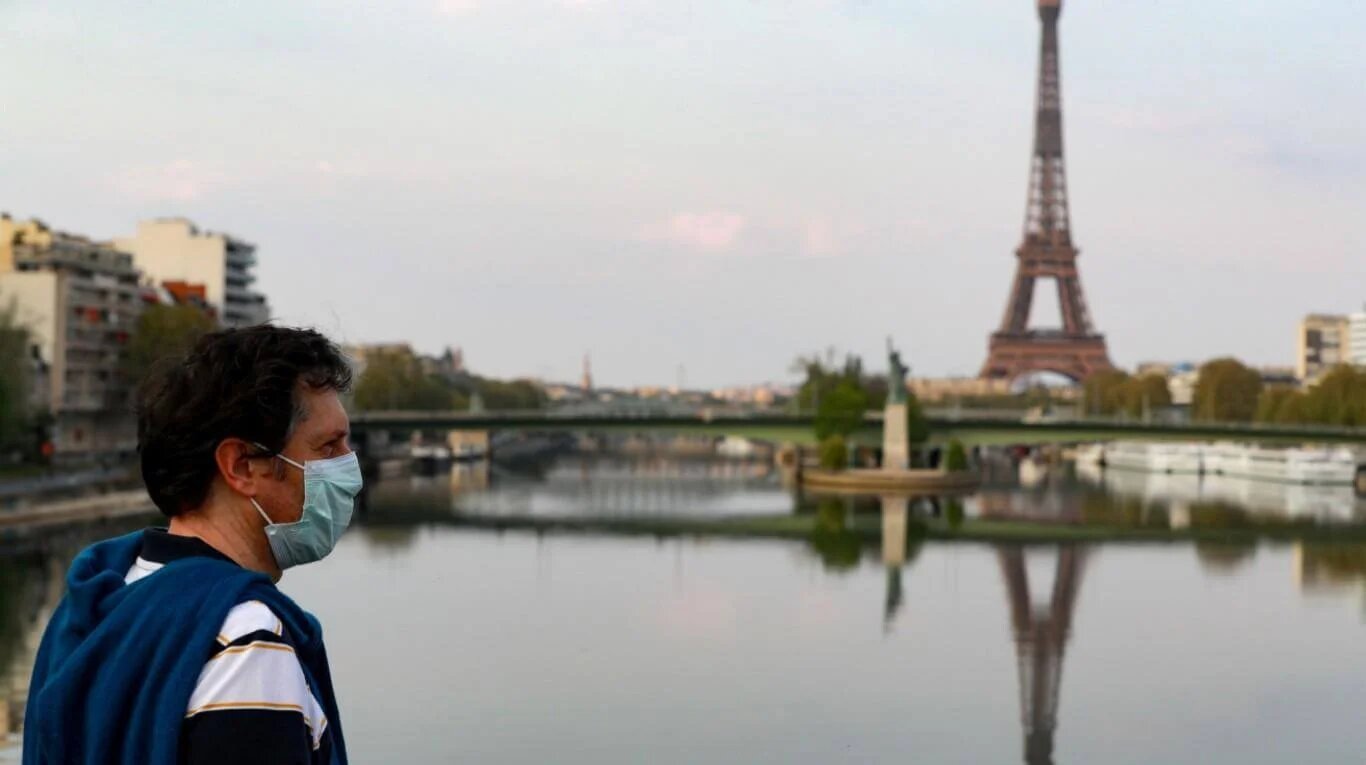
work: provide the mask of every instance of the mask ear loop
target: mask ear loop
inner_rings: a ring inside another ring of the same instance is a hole
[[[253,446],[262,450],[265,454],[257,456],[264,457],[276,458],[301,470],[304,470],[304,466],[258,442],[248,442]],[[264,520],[267,526],[276,525],[274,521],[268,516],[253,496],[249,500],[253,506]]]
[[[277,451],[273,450],[258,442],[248,442],[252,445],[267,453],[260,456],[276,458],[303,471],[305,468],[304,464],[295,461],[289,458]]]
[[[274,523],[261,507],[254,497],[250,497],[249,500],[253,506],[265,521],[267,525],[275,525]]]

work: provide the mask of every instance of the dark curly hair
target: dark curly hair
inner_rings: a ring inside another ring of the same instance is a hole
[[[213,332],[202,337],[185,357],[164,364],[145,380],[138,391],[138,445],[143,481],[153,501],[168,518],[203,505],[217,469],[214,454],[221,440],[232,437],[258,442],[272,450],[282,449],[301,411],[295,394],[299,383],[318,390],[348,391],[352,378],[350,366],[335,344],[316,331],[265,325]]]

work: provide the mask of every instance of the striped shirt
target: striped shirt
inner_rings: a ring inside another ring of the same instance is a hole
[[[307,682],[288,633],[274,611],[259,601],[246,601],[234,607],[225,618],[187,704],[181,732],[179,761],[185,765],[219,765],[248,762],[275,765],[325,765],[331,759],[331,738],[321,706]],[[145,531],[140,554],[124,577],[126,585],[156,574],[168,562],[197,555],[231,560],[200,539],[150,529]]]

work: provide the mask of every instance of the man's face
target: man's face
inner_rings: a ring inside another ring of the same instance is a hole
[[[302,413],[280,454],[298,463],[334,458],[350,453],[349,436],[349,420],[336,391],[330,389],[316,390],[302,384],[295,393]],[[291,523],[300,520],[304,496],[302,471],[279,459],[270,460],[270,480],[262,480],[257,499],[275,523]]]

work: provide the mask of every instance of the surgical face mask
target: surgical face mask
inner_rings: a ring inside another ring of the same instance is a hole
[[[336,458],[298,463],[278,453],[272,455],[304,472],[304,499],[300,521],[284,524],[273,522],[253,497],[250,501],[266,522],[265,532],[274,557],[281,570],[321,560],[333,550],[339,538],[349,525],[353,513],[354,501],[362,487],[363,481],[357,455],[353,452]]]

